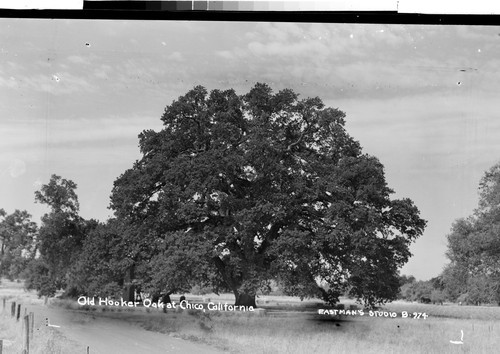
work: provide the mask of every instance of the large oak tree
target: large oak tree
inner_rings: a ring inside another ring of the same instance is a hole
[[[266,84],[257,84],[245,95],[239,96],[232,90],[214,90],[209,93],[201,86],[196,87],[167,106],[161,119],[164,125],[162,131],[145,130],[138,136],[142,158],[115,181],[110,203],[118,218],[132,225],[140,225],[143,231],[128,241],[137,247],[129,255],[137,265],[154,262],[165,269],[162,274],[166,282],[178,272],[187,269],[195,281],[203,280],[212,284],[216,290],[229,289],[235,294],[237,304],[254,305],[257,291],[268,286],[271,279],[279,281],[288,294],[303,297],[318,296],[330,303],[336,303],[339,295],[347,290],[353,295],[371,305],[396,298],[399,287],[398,269],[410,258],[409,244],[422,234],[426,222],[419,217],[419,212],[410,199],[393,200],[389,197],[393,192],[386,184],[383,166],[377,158],[363,153],[360,144],[345,131],[345,114],[338,109],[326,107],[319,98],[300,99],[292,90],[287,89],[274,93]]]

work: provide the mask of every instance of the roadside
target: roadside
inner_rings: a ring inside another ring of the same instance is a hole
[[[165,334],[149,331],[136,324],[117,319],[95,316],[90,313],[84,313],[52,306],[47,306],[31,292],[25,292],[21,288],[13,289],[4,283],[0,289],[0,300],[5,296],[9,297],[6,308],[1,315],[12,329],[21,331],[22,324],[8,317],[6,313],[10,311],[10,305],[13,300],[22,304],[22,312],[34,312],[35,316],[34,327],[34,337],[49,337],[58,342],[46,344],[52,348],[50,353],[87,353],[87,346],[91,354],[98,353],[106,354],[113,353],[133,354],[142,353],[201,353],[215,354],[224,352],[204,344],[192,342]],[[20,343],[5,342],[9,344],[5,346],[4,353],[9,353],[9,347],[18,348]],[[48,319],[50,326],[46,326],[46,319]],[[20,334],[15,340],[20,341]],[[37,352],[35,347],[33,352]]]
[[[222,353],[220,351],[201,345],[159,333],[147,331],[139,326],[116,319],[93,316],[91,314],[85,315],[78,313],[76,314],[64,309],[46,307],[42,306],[36,306],[31,310],[45,318],[49,318],[50,325],[57,325],[61,327],[56,329],[61,332],[66,338],[81,344],[85,347],[90,346],[90,353],[101,353],[105,354],[112,353],[194,353]],[[79,349],[77,352],[82,353]]]

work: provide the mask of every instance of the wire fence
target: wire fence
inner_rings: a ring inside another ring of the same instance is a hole
[[[33,330],[34,326],[34,312],[27,312],[27,308],[24,306],[24,315],[22,315],[22,304],[15,301],[13,301],[10,306],[11,318],[17,322],[22,321],[21,333],[22,347],[22,354],[30,354],[30,344],[33,340],[34,332]],[[7,303],[5,296],[2,300],[2,313],[6,313]],[[4,340],[0,338],[0,354],[2,354],[4,350]]]
[[[0,354],[6,354],[6,349],[13,345],[22,347],[21,352],[23,354],[35,353],[34,343],[35,313],[33,312],[28,312],[28,308],[21,303],[14,301],[10,302],[10,303],[10,317],[13,325],[21,323],[20,329],[21,328],[20,337],[16,336],[16,340],[7,340],[0,337]],[[8,311],[7,297],[2,297],[2,315],[8,315]],[[50,323],[49,318],[47,318],[38,320],[41,322],[41,326],[54,327],[60,327]],[[86,353],[90,354],[90,347],[86,346]]]

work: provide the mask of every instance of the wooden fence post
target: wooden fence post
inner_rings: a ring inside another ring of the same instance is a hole
[[[3,340],[0,339],[0,354],[2,354],[3,350]]]
[[[34,331],[33,333],[34,327],[34,312],[30,312],[29,314],[30,320],[30,338],[33,339]]]
[[[27,316],[24,316],[24,325],[25,333],[23,333],[24,335],[24,349],[26,352],[26,354],[29,354],[29,335],[30,333],[29,316],[25,315]]]
[[[2,312],[6,311],[5,310],[6,304],[6,299],[7,298],[3,297],[3,311]]]
[[[21,308],[21,304],[16,305],[18,306],[17,309],[17,313],[16,320],[19,321],[20,317]]]
[[[15,316],[16,302],[12,302],[11,305],[11,317],[14,317]]]

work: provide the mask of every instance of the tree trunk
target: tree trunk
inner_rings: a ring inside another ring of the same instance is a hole
[[[244,293],[239,293],[238,291],[234,291],[235,297],[235,306],[244,306],[248,307],[252,306],[253,308],[257,308],[256,303],[256,297],[257,296]]]
[[[122,296],[124,301],[135,301],[134,290],[135,290],[135,286],[132,282],[134,277],[134,267],[132,266],[125,272],[124,283],[123,293]]]
[[[235,296],[235,306],[243,306],[256,308],[256,295],[254,294],[241,293],[238,290],[239,284],[242,284],[238,280],[234,278],[229,270],[221,259],[217,256],[213,258],[213,259],[216,266],[222,277],[229,288],[232,289]]]

